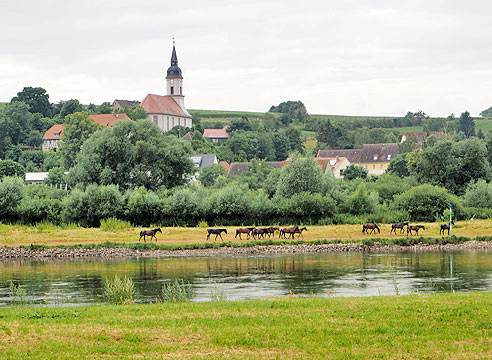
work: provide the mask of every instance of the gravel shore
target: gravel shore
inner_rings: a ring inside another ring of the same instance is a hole
[[[75,248],[70,249],[53,247],[33,250],[28,248],[12,247],[0,247],[0,260],[13,259],[39,259],[62,258],[89,258],[93,257],[104,258],[143,257],[180,257],[235,256],[255,256],[285,254],[295,254],[329,252],[364,252],[383,253],[406,252],[410,251],[423,252],[482,250],[492,249],[492,242],[471,240],[463,243],[436,245],[421,244],[406,246],[382,244],[377,242],[370,246],[359,243],[327,244],[276,245],[245,247],[226,247],[203,249],[177,250],[172,251],[166,250],[135,250],[121,247],[89,249]]]

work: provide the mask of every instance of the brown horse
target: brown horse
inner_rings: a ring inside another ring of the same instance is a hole
[[[223,241],[221,234],[223,232],[227,234],[227,229],[222,228],[220,229],[214,229],[211,228],[207,229],[208,234],[206,240],[209,240],[211,234],[216,235],[214,241],[216,240],[218,236],[220,236],[222,241]]]
[[[262,237],[263,238],[265,237],[263,236],[267,233],[268,229],[269,228],[256,228],[251,231],[253,239]]]
[[[253,229],[255,229],[254,227],[251,227],[247,228],[240,228],[236,229],[236,233],[235,238],[239,235],[239,236],[242,241],[241,234],[247,234],[247,239],[251,238],[250,237],[250,234]]]
[[[302,233],[304,230],[307,231],[307,228],[305,227],[301,227],[303,228],[298,228],[295,232],[295,234],[299,234],[298,238],[302,237],[301,236],[303,237]]]
[[[404,227],[409,225],[407,221],[406,223],[400,223],[392,224],[392,228],[390,232],[390,234],[394,231],[396,236],[396,229],[400,229],[400,234],[404,231]]]
[[[418,231],[421,229],[425,230],[425,226],[421,225],[409,225],[407,228],[407,237],[409,232],[411,236],[412,234],[413,236],[412,231],[415,231],[415,235],[418,236]]]
[[[362,233],[364,233],[369,234],[368,230],[371,230],[371,234],[377,230],[378,232],[379,233],[380,233],[380,229],[377,224],[373,223],[367,223],[363,225]]]
[[[140,233],[140,235],[139,242],[143,236],[144,240],[145,243],[146,241],[146,236],[151,236],[151,240],[150,238],[151,242],[153,237],[156,239],[157,242],[157,239],[155,235],[158,232],[162,233],[161,229],[159,228],[155,228],[157,229],[149,230],[142,230]]]
[[[277,227],[269,227],[267,230],[266,234],[267,234],[270,239],[271,234],[275,235],[275,231],[279,231],[279,228]]]
[[[451,227],[449,223],[444,223],[440,225],[440,234],[444,235],[444,233],[447,229],[448,232],[448,236],[449,236]],[[454,225],[454,221],[452,220],[451,224]]]
[[[294,238],[294,235],[299,228],[298,226],[294,226],[292,227],[284,228],[280,229],[280,236],[283,235],[285,239],[286,238],[286,234],[289,234],[289,237]]]

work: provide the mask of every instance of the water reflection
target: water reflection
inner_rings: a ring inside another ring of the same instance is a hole
[[[159,296],[163,282],[179,279],[192,283],[196,290],[194,301],[209,301],[212,290],[217,287],[223,289],[230,300],[238,300],[284,296],[291,292],[311,296],[375,296],[401,294],[439,292],[487,290],[492,287],[492,258],[489,253],[476,251],[459,253],[401,253],[397,254],[333,253],[252,257],[231,257],[136,259],[113,260],[101,259],[86,260],[30,261],[21,260],[0,263],[0,305],[8,305],[11,300],[9,296],[9,285],[11,280],[25,289],[30,302],[55,305],[76,304],[90,304],[103,302],[102,294],[104,279],[116,275],[133,277],[138,294],[137,302],[149,302]]]

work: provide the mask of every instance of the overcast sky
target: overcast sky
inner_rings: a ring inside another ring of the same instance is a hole
[[[149,93],[165,94],[165,71],[169,67],[174,34],[180,68],[183,72],[185,103],[188,109],[267,111],[271,105],[288,100],[302,100],[311,114],[379,115],[403,115],[408,111],[422,110],[433,116],[443,116],[468,110],[475,115],[492,105],[492,20],[492,2],[485,0],[348,0],[293,1],[219,0],[141,1],[0,0],[0,101],[8,101],[25,86],[39,86],[46,89],[52,102],[75,98],[86,104],[120,99],[141,100]]]

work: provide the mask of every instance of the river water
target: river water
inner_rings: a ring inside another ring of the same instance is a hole
[[[440,252],[384,254],[362,253],[332,253],[241,257],[153,258],[69,260],[41,261],[28,261],[24,260],[0,262],[0,306],[9,306],[20,299],[10,296],[9,285],[11,281],[25,291],[24,301],[33,304],[43,304],[49,306],[60,306],[104,303],[103,293],[104,281],[117,275],[132,277],[137,291],[136,302],[150,302],[159,296],[163,283],[178,279],[192,284],[196,291],[193,301],[210,301],[213,294],[223,294],[229,300],[264,299],[287,295],[292,292],[298,296],[337,297],[368,296],[383,296],[399,294],[446,292],[466,292],[492,289],[492,253],[480,251],[469,251],[460,253],[444,253]]]

